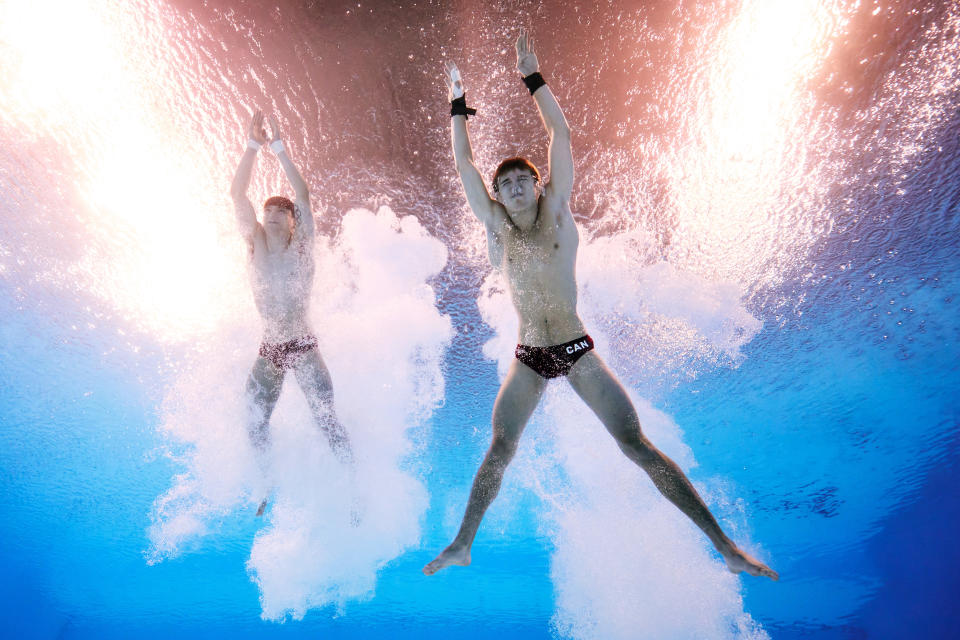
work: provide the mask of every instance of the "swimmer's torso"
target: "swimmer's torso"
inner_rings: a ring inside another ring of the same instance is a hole
[[[577,298],[575,267],[579,237],[569,206],[564,202],[551,203],[547,198],[541,197],[537,220],[532,229],[523,231],[508,221],[500,226],[500,233],[492,234],[488,241],[497,243],[497,247],[491,247],[491,256],[501,258],[500,266],[506,275],[512,300],[520,320],[518,342],[530,346],[546,346],[563,343],[586,334],[576,310]]]
[[[252,289],[255,303],[264,323],[264,341],[270,343],[286,342],[312,333],[307,318],[315,268],[312,250],[312,242],[295,235],[288,246],[283,250],[268,252],[265,242],[254,242],[250,272]]]

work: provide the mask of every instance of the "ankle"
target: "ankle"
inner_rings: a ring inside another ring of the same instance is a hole
[[[711,540],[715,547],[722,556],[726,557],[737,554],[739,550],[735,543],[723,533],[722,533],[717,536],[711,536]]]
[[[450,544],[447,548],[448,551],[455,552],[469,551],[470,547],[469,543],[459,538],[455,538]]]

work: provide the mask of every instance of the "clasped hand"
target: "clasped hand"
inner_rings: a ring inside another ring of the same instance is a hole
[[[248,137],[261,145],[274,142],[281,139],[279,126],[276,119],[272,114],[269,118],[269,122],[271,130],[271,137],[268,139],[266,131],[264,127],[264,118],[262,110],[257,110],[254,114],[248,129]]]

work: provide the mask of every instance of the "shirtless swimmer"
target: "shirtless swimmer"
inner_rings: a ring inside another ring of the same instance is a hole
[[[354,457],[346,431],[335,414],[333,390],[330,375],[317,349],[317,340],[308,321],[308,309],[315,268],[313,256],[315,229],[307,185],[285,150],[275,118],[270,118],[272,136],[268,142],[262,112],[256,111],[248,130],[248,142],[232,183],[231,193],[240,230],[249,250],[252,289],[255,303],[264,324],[263,338],[246,386],[246,392],[252,414],[248,433],[261,459],[269,445],[269,421],[279,396],[286,372],[292,370],[305,396],[315,423],[326,437],[335,456],[353,472]],[[271,197],[264,202],[262,224],[258,219],[247,193],[256,156],[261,146],[267,143],[276,155],[295,193],[295,202],[279,195]],[[262,516],[267,503],[265,498],[255,515]],[[352,517],[355,524],[358,517],[355,505]]]
[[[475,477],[462,523],[454,541],[422,570],[428,576],[451,565],[469,566],[471,547],[484,513],[498,493],[505,470],[516,451],[520,435],[543,394],[548,379],[565,376],[577,394],[598,417],[626,455],[648,474],[659,491],[702,529],[733,572],[778,579],[778,573],[744,552],[725,534],[681,469],[644,436],[635,410],[624,388],[596,352],[576,311],[577,291],[574,272],[579,235],[569,205],[574,177],[570,130],[554,95],[541,77],[532,39],[522,32],[516,44],[517,66],[536,103],[549,136],[549,182],[541,188],[538,170],[524,158],[508,158],[495,170],[491,184],[496,197],[492,200],[474,163],[466,120],[474,111],[466,107],[463,84],[456,66],[448,62],[445,78],[451,97],[452,141],[456,165],[470,208],[486,228],[489,258],[494,267],[505,271],[513,304],[520,318],[519,341],[515,356],[495,402],[492,418],[493,442]]]

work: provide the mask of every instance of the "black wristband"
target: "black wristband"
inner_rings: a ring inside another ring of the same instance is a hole
[[[540,72],[535,72],[522,78],[531,95],[535,93],[537,89],[547,84]]]
[[[470,108],[466,106],[465,95],[451,100],[451,116],[464,115],[468,120],[470,115],[475,115],[477,111],[475,108]]]

